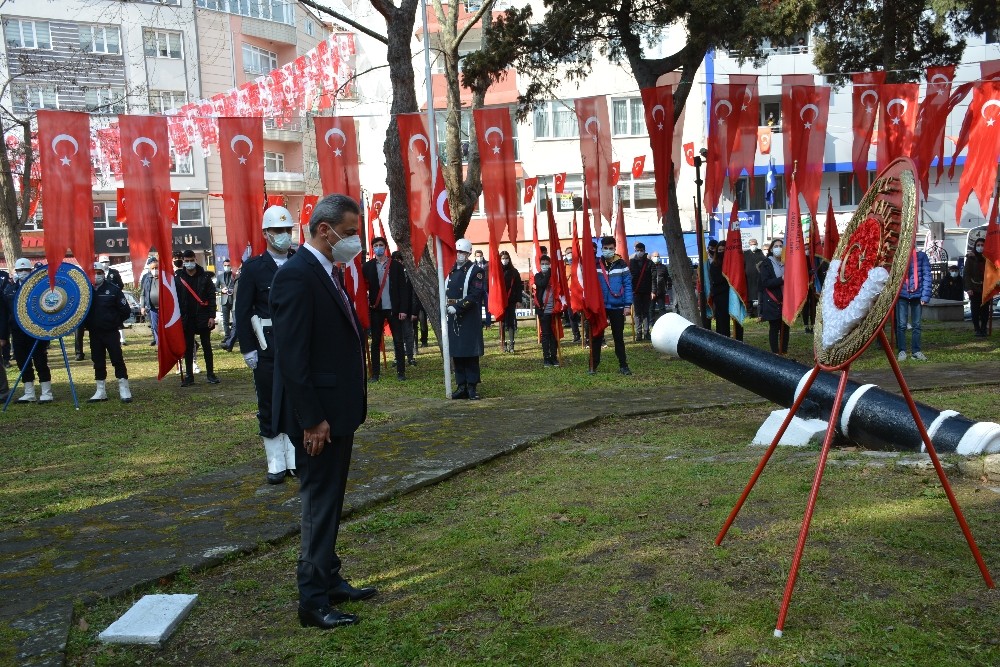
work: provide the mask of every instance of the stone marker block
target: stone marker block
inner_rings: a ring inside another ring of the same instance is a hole
[[[821,445],[827,428],[827,422],[819,419],[802,419],[796,416],[792,420],[781,439],[778,445],[789,446],[805,446],[811,444]],[[752,444],[766,446],[770,444],[788,413],[788,408],[771,412],[754,437]]]
[[[197,594],[158,594],[144,596],[121,617],[99,634],[98,639],[105,642],[113,643],[142,644],[160,646],[165,642],[193,607],[197,599]]]

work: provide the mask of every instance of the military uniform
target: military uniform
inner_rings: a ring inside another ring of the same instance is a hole
[[[48,362],[47,354],[51,341],[36,339],[29,335],[17,324],[15,315],[20,283],[16,282],[8,282],[1,286],[6,319],[0,326],[0,338],[10,342],[14,358],[18,369],[24,369],[22,380],[25,384],[26,393],[19,401],[34,401],[34,390],[35,372],[37,371],[39,381],[47,386],[51,381],[51,373]],[[47,402],[52,400],[50,392],[42,401]],[[28,384],[32,385],[29,393]]]
[[[483,326],[481,311],[485,297],[486,279],[486,271],[467,260],[463,265],[456,265],[449,274],[446,291],[447,304],[454,307],[457,312],[448,316],[449,351],[454,363],[455,376],[458,387],[455,398],[472,397],[476,396],[475,386],[480,382],[480,356],[484,353]]]
[[[257,362],[253,375],[258,407],[259,434],[264,440],[269,474],[276,474],[295,469],[295,458],[294,447],[286,436],[275,431],[273,424],[272,398],[274,378],[274,338],[269,301],[272,282],[279,268],[277,261],[269,252],[265,252],[249,259],[242,265],[236,292],[234,310],[234,325],[241,353],[245,355],[257,352]],[[260,344],[251,321],[255,315],[261,319],[266,349]]]

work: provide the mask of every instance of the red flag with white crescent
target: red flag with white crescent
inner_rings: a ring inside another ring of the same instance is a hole
[[[683,149],[685,159],[688,165],[692,167],[694,166],[694,145],[693,141],[688,143],[684,144]]]
[[[790,327],[794,324],[808,295],[809,277],[809,270],[805,251],[796,180],[792,179],[789,193],[788,208],[785,236],[785,261],[782,312],[782,318]]]
[[[744,255],[742,249],[742,237],[739,222],[737,205],[733,203],[726,240],[727,250],[724,254],[722,271],[728,282],[745,306],[748,302],[748,291],[746,277]]]
[[[658,219],[664,216],[669,206],[669,179],[675,175],[674,160],[674,121],[672,87],[668,86],[658,86],[640,90],[644,109],[645,120],[652,154],[654,178],[654,191],[657,203]]]
[[[731,74],[728,80],[733,87],[734,102],[739,108],[739,119],[728,168],[731,182],[739,178],[745,172],[749,177],[749,184],[752,192],[754,181],[753,177],[755,157],[758,145],[758,129],[760,118],[760,101],[758,91],[758,75],[741,75]]]
[[[429,220],[429,233],[441,241],[442,256],[441,261],[446,273],[456,262],[456,240],[454,234],[454,224],[451,218],[449,197],[442,171],[439,167],[435,179],[433,200],[434,207]],[[499,244],[499,231],[496,238]],[[516,207],[516,195],[513,201]]]
[[[576,211],[574,207],[572,227],[572,250],[569,295],[571,309],[575,312],[582,312],[584,308],[582,266],[581,247],[579,237]]]
[[[919,107],[914,138],[915,145],[913,153],[924,197],[928,198],[930,166],[934,159],[938,159],[937,174],[939,180],[944,170],[944,142],[952,84],[956,69],[955,65],[928,67],[926,75],[927,83],[925,96]]]
[[[118,223],[127,224],[126,200],[124,188],[116,188],[116,195],[117,204],[116,209],[116,216]]]
[[[949,180],[954,178],[958,155],[964,150],[969,141],[971,126],[973,118],[967,111],[955,143],[955,148],[952,160],[948,170]],[[1000,60],[980,61],[980,81],[1000,80]],[[949,101],[949,112],[960,104],[974,88],[977,82],[973,80],[962,84],[958,86]]]
[[[428,135],[424,115],[418,113],[398,114],[397,120],[410,223],[410,240],[415,264],[419,264],[427,244],[427,238],[430,234],[429,227],[429,217],[433,214],[434,200],[433,202],[434,187]]]
[[[991,214],[988,222],[983,252],[985,263],[982,304],[988,304],[1000,291],[1000,218],[1000,196],[995,196],[993,200]]]
[[[239,267],[249,244],[252,255],[261,254],[266,247],[261,226],[261,216],[264,209],[264,155],[263,120],[259,117],[227,117],[218,119],[220,142],[219,148],[223,185],[223,196],[229,256],[234,267]]]
[[[994,195],[1000,152],[1000,81],[988,81],[977,84],[974,88],[972,101],[967,112],[966,121],[970,124],[968,151],[963,171],[960,180],[956,211],[956,217],[960,220],[962,210],[972,193],[976,193],[984,218],[988,215],[990,202]]]
[[[537,187],[537,177],[524,178],[524,196],[523,203],[528,204],[533,201],[535,190]]]
[[[565,172],[561,173],[554,174],[554,194],[560,194],[564,193],[565,189],[565,183],[567,174]]]
[[[480,158],[484,204],[490,234],[498,243],[506,227],[509,242],[516,245],[517,237],[517,200],[513,132],[510,111],[507,107],[491,107],[472,110]]]
[[[300,215],[300,244],[306,241],[309,222],[315,206],[318,203],[319,195],[305,195],[303,201],[303,206]]]
[[[806,202],[811,219],[816,219],[823,169],[823,160],[829,115],[831,89],[827,86],[816,86],[812,84],[813,75],[783,75],[782,80],[782,135],[784,143],[785,175],[786,185],[791,192],[790,183],[794,175],[796,185]]]
[[[620,180],[620,161],[616,161],[611,163],[609,170],[609,180],[612,187],[617,186]]]
[[[345,290],[351,299],[357,313],[361,326],[366,329],[370,328],[370,317],[367,282],[362,271],[363,253],[357,256],[353,261],[345,266]]]
[[[171,191],[168,204],[169,220],[171,225],[175,226],[179,226],[179,211],[180,191]]]
[[[879,141],[877,149],[877,171],[881,172],[891,161],[899,157],[909,157],[915,147],[914,136],[918,106],[918,83],[903,83],[901,84],[886,84],[882,86],[880,105],[880,113],[882,121],[879,125]]]
[[[318,116],[313,118],[316,136],[317,156],[323,193],[343,193],[360,203],[361,191],[359,177],[359,156],[354,118],[349,116],[328,117]]]
[[[61,111],[38,111],[37,118],[42,180],[45,186],[42,194],[45,222],[44,243],[50,286],[54,287],[56,273],[69,248],[89,277],[93,280],[93,261],[94,251],[92,179],[93,169],[90,156],[90,116],[85,113]]]
[[[487,309],[495,319],[500,320],[503,316],[506,309],[507,299],[507,292],[505,282],[503,278],[503,269],[499,254],[499,239],[491,233],[489,241],[489,247],[488,280],[489,284]]]
[[[852,120],[853,139],[852,148],[852,159],[853,173],[861,190],[867,190],[868,186],[867,166],[869,149],[871,145],[873,132],[881,103],[882,89],[886,76],[884,71],[853,73],[852,104],[853,109]]]
[[[727,84],[714,84],[712,88],[709,115],[707,147],[708,153],[705,168],[705,189],[704,202],[706,210],[711,213],[717,206],[722,193],[733,150],[739,136],[740,119],[742,114],[739,102],[743,99],[746,86]],[[730,185],[734,183],[736,177],[730,177]]]
[[[553,291],[554,305],[553,309],[554,313],[561,313],[567,306],[568,295],[562,250],[554,215],[552,202],[551,198],[547,203],[548,238],[550,247],[550,255],[551,270],[550,287]],[[557,338],[562,339],[562,332],[560,327]]]
[[[645,171],[645,155],[634,157],[631,173],[634,179],[640,179]]]
[[[839,243],[840,237],[833,208],[832,195],[828,195],[828,206],[823,245],[823,257],[829,261],[832,259]]]
[[[580,148],[584,171],[585,188],[592,202],[602,218],[610,223],[612,216],[612,186],[610,180],[610,165],[612,156],[609,115],[606,96],[599,96],[575,99],[575,108],[580,134]]]
[[[772,131],[770,127],[759,127],[757,130],[757,135],[758,149],[760,153],[765,155],[770,154],[771,150],[772,136]]]
[[[588,198],[585,191],[583,217],[583,235],[581,242],[582,279],[584,302],[584,313],[591,326],[591,337],[597,337],[604,331],[608,324],[606,312],[604,306],[603,293],[599,281],[596,256],[591,245],[593,238],[591,228]]]

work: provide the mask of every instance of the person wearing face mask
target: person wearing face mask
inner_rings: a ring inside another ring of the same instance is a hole
[[[624,323],[632,304],[632,278],[626,261],[615,253],[616,241],[614,237],[606,236],[601,239],[601,256],[597,263],[598,280],[602,289],[608,324],[613,336],[615,351],[620,367],[620,373],[627,376],[632,374],[628,366],[624,341]],[[603,331],[599,336],[594,336],[591,342],[592,358],[592,367],[588,370],[588,374],[595,374],[600,361],[605,335]]]
[[[748,243],[748,248],[744,253],[744,267],[746,279],[748,300],[752,303],[748,304],[748,315],[751,317],[757,317],[759,312],[759,265],[765,258],[764,253],[759,249],[757,239],[751,239]]]
[[[500,253],[500,259],[503,269],[503,279],[507,296],[507,300],[503,318],[503,324],[505,337],[504,344],[504,352],[514,353],[515,349],[515,340],[517,328],[517,317],[516,310],[523,296],[523,282],[518,271],[512,264],[509,253],[505,250]]]
[[[367,416],[367,400],[364,332],[334,264],[349,264],[363,250],[359,232],[360,207],[351,197],[332,193],[316,203],[308,225],[309,238],[275,275],[269,299],[274,333],[275,376],[273,399],[275,432],[287,433],[295,446],[300,486],[301,510],[301,547],[297,570],[299,598],[298,617],[301,626],[327,630],[358,623],[358,617],[335,608],[336,603],[365,600],[379,593],[374,587],[355,588],[342,575],[337,540],[355,433]]]
[[[985,244],[984,239],[980,238],[975,240],[972,251],[966,257],[964,272],[964,288],[969,297],[972,322],[976,337],[986,337],[990,312],[989,304],[983,304],[984,279],[985,273],[986,259],[983,253]]]
[[[216,290],[219,295],[219,305],[223,319],[223,339],[228,338],[230,334],[233,305],[233,292],[235,280],[229,258],[225,258],[223,262],[223,272],[216,277]]]
[[[471,261],[472,245],[468,239],[463,238],[456,241],[456,263],[446,280],[446,308],[448,319],[449,350],[454,366],[457,387],[451,398],[476,400],[480,398],[477,389],[481,379],[480,368],[480,358],[484,352],[482,310],[486,292],[486,272]]]
[[[185,373],[180,386],[186,387],[194,385],[193,366],[196,334],[200,339],[207,370],[206,382],[217,385],[221,380],[214,374],[214,360],[211,342],[211,331],[215,328],[216,303],[215,282],[211,273],[206,271],[195,261],[195,253],[191,250],[185,250],[182,256],[182,268],[175,272],[175,289],[186,342],[185,353]]]
[[[402,261],[394,261],[389,253],[387,240],[382,237],[376,237],[371,240],[375,257],[362,264],[362,273],[367,283],[370,318],[370,351],[372,382],[379,382],[381,366],[378,362],[383,344],[384,328],[388,322],[393,341],[397,379],[401,381],[405,380],[406,361],[404,331],[404,326],[408,326],[411,309],[411,292]]]
[[[949,262],[947,273],[940,282],[938,288],[938,298],[956,301],[964,301],[965,295],[963,288],[963,282],[959,272],[957,262]]]
[[[769,342],[772,353],[783,354],[787,352],[789,329],[782,319],[783,279],[784,270],[783,255],[783,240],[774,238],[769,245],[766,260],[760,263],[759,287],[760,317],[769,323]]]
[[[633,297],[635,341],[651,340],[650,326],[650,312],[652,289],[652,262],[646,255],[646,249],[644,243],[638,242],[634,245],[635,253],[629,264],[632,281]]]
[[[729,304],[730,292],[730,285],[722,269],[727,246],[726,241],[722,240],[715,245],[713,250],[709,252],[710,260],[708,267],[710,295],[712,300],[712,309],[715,320],[716,332],[727,337],[731,337],[732,333]]]
[[[672,286],[668,268],[658,252],[653,252],[651,256],[652,265],[651,270],[651,324],[655,322],[658,317],[666,312],[667,306],[670,302],[669,292]]]
[[[246,364],[252,371],[258,406],[257,416],[259,429],[258,434],[262,437],[267,468],[266,481],[270,484],[282,484],[287,477],[296,475],[295,448],[286,434],[274,429],[272,402],[274,379],[275,339],[271,309],[269,301],[274,277],[294,253],[290,249],[294,217],[285,207],[271,206],[265,210],[262,220],[262,228],[266,244],[266,251],[250,258],[242,264],[234,304],[235,328],[240,350]]]
[[[92,302],[84,324],[89,332],[91,356],[93,362],[96,385],[96,392],[87,402],[99,402],[108,400],[106,388],[107,370],[107,360],[110,358],[118,384],[120,400],[124,403],[132,402],[127,370],[118,333],[121,326],[131,313],[131,308],[121,289],[105,278],[105,265],[101,262],[94,262],[95,277]]]
[[[573,335],[572,343],[580,343],[582,339],[580,326],[581,322],[581,313],[573,311],[568,304],[563,310],[563,324],[565,328],[570,328]],[[563,252],[565,279],[565,285],[569,286],[573,284],[572,267],[572,260],[573,248],[567,245]]]
[[[33,268],[31,262],[25,258],[18,258],[14,265],[14,282],[3,287],[3,299],[5,303],[6,316],[0,338],[13,348],[13,354],[18,369],[25,369],[22,376],[24,392],[17,402],[22,403],[35,402],[48,403],[54,400],[51,388],[51,374],[47,357],[50,341],[43,341],[30,336],[17,324],[15,315],[19,289],[32,273]],[[36,396],[34,381],[36,370],[40,384],[40,393]]]
[[[534,275],[535,301],[535,310],[538,317],[543,359],[543,367],[559,367],[557,344],[553,329],[553,313],[555,309],[554,291],[551,285],[551,261],[548,255],[541,255],[539,265],[541,271]]]

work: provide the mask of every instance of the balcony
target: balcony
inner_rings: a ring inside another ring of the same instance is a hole
[[[505,76],[487,90],[485,101],[485,106],[507,105],[515,103],[518,98],[516,70],[509,69]],[[435,109],[447,109],[447,81],[444,74],[432,74],[432,89]],[[470,107],[472,100],[472,91],[463,87],[461,91],[461,103],[463,107]],[[422,103],[421,108],[426,110],[426,103]]]
[[[197,7],[224,12],[250,18],[280,23],[291,26],[295,26],[295,16],[293,4],[282,0],[196,0]]]
[[[265,119],[264,124],[264,139],[267,140],[301,144],[304,138],[303,123],[300,119],[285,123],[280,127],[275,119]]]
[[[287,194],[302,193],[305,191],[305,175],[301,172],[273,172],[265,171],[265,186],[269,194],[279,194],[283,193]]]

